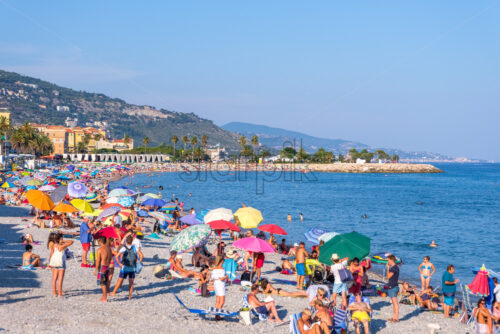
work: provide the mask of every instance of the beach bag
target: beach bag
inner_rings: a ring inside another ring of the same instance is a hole
[[[312,279],[313,283],[319,284],[323,283],[324,277],[324,269],[320,266],[315,266],[313,270],[313,275]]]
[[[250,282],[251,278],[251,274],[250,271],[247,270],[243,272],[241,276],[241,282],[246,281]]]
[[[142,271],[143,265],[140,261],[137,261],[135,267],[135,273],[138,274]]]
[[[49,262],[49,266],[53,268],[59,268],[63,267],[63,257],[65,253],[63,252],[55,251],[54,249],[54,252]]]
[[[135,245],[130,248],[128,248],[125,246],[126,249],[124,253],[123,254],[123,265],[127,267],[136,267],[138,257],[135,249]]]
[[[346,283],[354,280],[352,274],[348,269],[344,268],[343,268],[339,270],[339,276],[342,283]]]
[[[203,283],[202,285],[201,283],[201,296],[204,297],[210,297],[210,293],[208,289],[207,283]]]

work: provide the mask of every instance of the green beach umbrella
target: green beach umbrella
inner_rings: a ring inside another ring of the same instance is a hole
[[[36,179],[31,179],[26,182],[27,187],[28,186],[39,186],[43,184],[43,181]]]
[[[336,253],[341,258],[347,257],[352,260],[355,257],[359,258],[360,260],[369,255],[370,251],[370,238],[359,233],[355,232],[350,232],[352,233],[341,234],[334,237],[324,244],[320,249],[319,261],[325,264],[332,265],[331,256]]]
[[[210,237],[212,230],[210,226],[206,224],[200,224],[191,226],[183,230],[176,236],[175,236],[170,245],[170,251],[176,251],[180,253],[184,252],[192,248],[200,245]]]

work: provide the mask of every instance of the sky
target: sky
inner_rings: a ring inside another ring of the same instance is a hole
[[[378,147],[388,147],[500,161],[500,0],[452,1],[291,1],[124,1],[24,1],[0,0],[0,68],[32,76],[71,88],[102,93],[134,103],[183,112],[191,112],[222,125],[232,121],[248,122],[293,130],[321,137],[354,140]]]

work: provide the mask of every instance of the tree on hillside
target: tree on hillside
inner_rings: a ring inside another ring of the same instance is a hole
[[[0,150],[3,155],[4,153],[4,145],[11,131],[12,130],[9,122],[5,116],[0,116],[0,142],[1,146]]]
[[[298,161],[303,162],[309,160],[310,156],[309,155],[305,150],[304,148],[300,148],[296,156]]]
[[[27,154],[29,153],[40,156],[41,155],[47,155],[52,153],[54,148],[52,143],[50,139],[45,135],[40,133],[33,128],[29,122],[24,122],[26,123],[22,126],[11,130],[10,141],[13,148],[19,153],[23,153]]]
[[[339,154],[338,158],[338,162],[339,160],[342,164],[345,160],[345,158],[343,154]]]
[[[396,162],[399,162],[399,158],[400,159],[398,154],[394,154],[392,157],[392,160]]]
[[[241,148],[240,152],[240,156],[243,156],[243,151],[246,144],[246,137],[242,136],[241,136],[238,141]]]
[[[390,155],[389,155],[383,150],[378,150],[376,151],[375,152],[376,156],[377,154],[377,159],[382,160],[389,160],[391,159]]]
[[[124,145],[125,143],[128,147],[129,142],[130,144],[131,138],[128,134],[125,134],[124,139]]]
[[[184,161],[184,154],[186,150],[186,146],[189,141],[189,137],[185,135],[185,136],[182,137],[182,141],[184,145],[182,157]]]
[[[359,157],[359,152],[354,148],[353,148],[348,151],[348,154],[350,162],[356,162],[356,161]]]
[[[284,158],[288,159],[293,160],[296,154],[297,154],[296,150],[292,147],[285,147],[284,149],[280,151],[280,156],[283,160]]]
[[[147,145],[148,145],[150,141],[149,136],[148,138],[147,136],[143,138],[144,152],[145,155],[147,151]]]
[[[254,154],[257,155],[257,149],[259,144],[259,140],[257,135],[253,135],[251,139],[251,143],[253,147]]]
[[[174,134],[171,138],[171,141],[173,145],[173,159],[175,162],[176,152],[176,144],[178,141],[179,140],[177,136],[175,135]]]
[[[359,158],[365,160],[368,164],[373,159],[374,153],[369,152],[367,149],[363,149],[360,153],[359,151]]]
[[[206,149],[208,142],[208,136],[205,134],[202,135],[201,143],[203,148]]]
[[[193,136],[190,141],[192,149],[192,163],[194,160],[195,148],[198,142],[198,140],[197,136]]]
[[[323,148],[319,148],[318,151],[313,154],[312,159],[314,162],[325,163],[330,163],[334,161],[335,157],[333,153],[329,151],[324,150]]]

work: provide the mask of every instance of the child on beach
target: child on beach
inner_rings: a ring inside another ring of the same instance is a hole
[[[430,262],[430,258],[429,256],[425,256],[423,262],[419,265],[418,269],[420,273],[422,286],[420,290],[424,290],[429,287],[430,283],[431,277],[436,271],[436,269],[432,263]]]
[[[96,275],[103,292],[102,298],[99,300],[102,302],[107,302],[107,293],[109,290],[110,285],[109,274],[109,268],[112,256],[111,248],[107,244],[106,237],[102,236],[98,238],[99,247],[96,253],[95,275]]]
[[[33,253],[32,252],[32,246],[28,244],[28,245],[25,246],[25,250],[26,250],[23,254],[22,269],[34,269],[34,267],[39,267],[40,265],[40,256]]]
[[[52,269],[52,285],[53,295],[61,297],[63,296],[63,292],[62,288],[66,266],[66,261],[65,249],[72,245],[73,241],[69,240],[65,241],[60,233],[54,236],[54,241],[50,249],[49,265]]]

